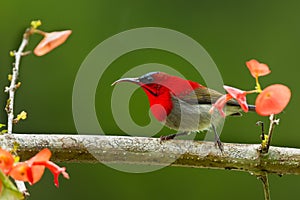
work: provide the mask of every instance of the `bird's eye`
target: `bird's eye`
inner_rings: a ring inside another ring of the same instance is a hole
[[[140,76],[140,81],[145,84],[148,84],[153,83],[154,79],[152,76],[142,76],[141,78]]]
[[[139,78],[139,81],[145,84],[149,84],[154,83],[155,80],[157,80],[157,74],[158,76],[159,72],[151,72],[149,73],[148,73],[144,75]]]

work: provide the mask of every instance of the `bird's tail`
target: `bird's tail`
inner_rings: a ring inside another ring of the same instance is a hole
[[[254,111],[255,113],[256,109],[256,106],[254,105],[248,105],[249,111]]]

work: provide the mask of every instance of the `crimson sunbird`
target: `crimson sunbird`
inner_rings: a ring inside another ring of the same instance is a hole
[[[223,94],[217,91],[208,88],[196,82],[188,80],[162,72],[150,72],[140,77],[134,78],[123,78],[116,81],[111,85],[122,82],[130,82],[138,85],[143,89],[147,96],[149,101],[151,111],[155,118],[166,126],[172,129],[182,131],[176,134],[161,137],[162,140],[172,139],[176,136],[189,134],[191,132],[207,130],[207,129],[212,128],[215,134],[215,143],[221,151],[223,151],[223,147],[216,129],[217,117],[211,112],[212,104],[216,102]],[[226,103],[225,112],[226,116],[240,116],[242,109],[236,100],[232,99]],[[255,111],[255,106],[249,105],[249,111]]]

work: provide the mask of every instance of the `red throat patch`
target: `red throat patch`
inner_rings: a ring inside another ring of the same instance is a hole
[[[194,89],[201,87],[204,87],[199,84],[199,83],[186,80],[182,79],[178,77],[173,77],[177,80],[172,79],[170,80],[165,80],[165,82],[157,84],[153,84],[143,85],[142,87],[145,92],[147,95],[149,101],[150,107],[150,109],[152,113],[157,120],[161,122],[164,121],[171,112],[173,107],[172,96],[173,95],[179,98],[191,93]]]

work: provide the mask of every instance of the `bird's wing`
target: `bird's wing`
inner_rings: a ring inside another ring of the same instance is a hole
[[[183,95],[179,97],[182,100],[190,104],[212,104],[216,102],[223,94],[215,90],[206,88],[197,88],[192,92],[186,95]],[[232,99],[227,102],[228,105],[234,105],[239,106],[238,102],[236,100]]]

